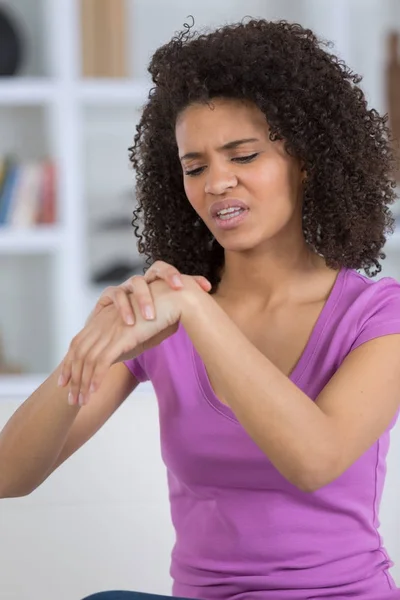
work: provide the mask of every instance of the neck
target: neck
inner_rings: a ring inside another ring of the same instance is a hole
[[[300,247],[281,250],[276,248],[272,251],[257,249],[245,252],[225,251],[225,262],[222,276],[217,293],[218,297],[227,298],[233,302],[259,302],[264,306],[270,306],[301,297],[305,279],[310,275],[327,268],[323,259],[312,251],[304,241]]]

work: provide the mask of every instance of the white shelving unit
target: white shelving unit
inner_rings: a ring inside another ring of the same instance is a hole
[[[57,88],[55,83],[51,81],[50,82],[40,78],[25,78],[22,80],[17,80],[5,77],[0,80],[0,105],[26,105],[27,101],[33,104],[45,104],[54,102],[56,94]]]
[[[37,374],[0,377],[0,402],[2,397],[29,395],[46,376],[43,372],[52,370],[63,356],[73,335],[80,330],[87,316],[89,303],[93,300],[93,288],[89,284],[88,255],[88,238],[87,159],[85,155],[85,134],[88,130],[88,116],[108,114],[116,118],[125,110],[139,110],[146,100],[150,84],[144,74],[150,51],[174,34],[190,13],[197,16],[197,25],[211,24],[210,15],[220,23],[227,20],[238,20],[246,14],[300,21],[336,43],[338,52],[351,64],[360,54],[357,44],[357,33],[349,23],[356,4],[361,6],[359,0],[324,2],[327,10],[321,11],[321,0],[299,0],[295,3],[287,1],[233,0],[213,12],[213,1],[206,0],[202,3],[173,1],[168,3],[168,11],[162,0],[149,4],[147,0],[129,0],[129,17],[137,29],[131,39],[137,40],[131,51],[142,52],[139,75],[123,81],[80,79],[79,0],[42,0],[34,10],[41,11],[42,35],[46,63],[37,75],[30,73],[23,77],[0,79],[0,111],[35,107],[44,114],[47,127],[49,149],[57,167],[57,194],[60,220],[56,226],[27,230],[0,229],[0,284],[2,275],[2,261],[40,260],[46,255],[50,259],[46,264],[49,269],[50,287],[38,290],[44,297],[50,297],[51,313],[42,316],[42,320],[51,319],[49,340],[42,340],[37,336],[37,352],[50,347],[50,363]],[[386,249],[393,266],[400,251],[400,232],[396,232],[388,242]],[[397,0],[385,0],[386,14],[395,14]],[[383,2],[369,0],[363,4],[367,10],[377,11]],[[31,0],[18,0],[19,9],[32,13]],[[372,86],[369,94],[379,106],[380,92]],[[128,120],[129,138],[133,139],[134,123]],[[19,317],[16,313],[4,318],[15,324]],[[389,269],[388,275],[400,276],[400,272]],[[369,75],[369,81],[377,82],[377,76]],[[36,314],[31,314],[29,319],[36,320]],[[160,18],[154,21],[155,10]],[[361,38],[358,45],[367,43]],[[0,321],[0,334],[4,324]]]
[[[24,230],[5,227],[0,228],[0,261],[21,258],[47,255],[51,290],[44,289],[40,292],[45,296],[51,294],[52,316],[51,339],[38,341],[38,351],[50,344],[52,358],[45,371],[50,372],[66,352],[72,336],[80,330],[87,316],[87,296],[88,280],[85,239],[87,226],[86,203],[84,191],[84,170],[82,154],[84,123],[84,110],[88,107],[128,104],[139,105],[144,104],[149,86],[145,82],[129,81],[84,80],[80,79],[79,42],[79,8],[77,0],[43,0],[39,5],[43,29],[40,33],[45,41],[45,53],[49,62],[42,71],[49,73],[48,77],[38,76],[0,78],[0,111],[35,107],[44,113],[51,155],[57,166],[57,198],[60,221],[57,225]],[[0,376],[0,398],[13,396],[27,397],[47,375],[30,373],[26,375]],[[31,11],[30,3],[19,0],[20,16],[24,10]],[[19,316],[15,314],[10,317],[16,321]],[[4,327],[0,320],[0,333]],[[4,322],[5,330],[10,323]]]
[[[64,233],[61,227],[57,226],[40,226],[31,230],[15,230],[11,228],[3,228],[0,232],[0,252],[3,254],[37,254],[50,253],[62,251],[64,242]]]

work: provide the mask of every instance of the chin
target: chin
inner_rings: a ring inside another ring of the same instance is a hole
[[[219,244],[223,247],[225,251],[236,252],[243,252],[252,250],[260,244],[255,241],[250,239],[249,237],[245,238],[242,237],[241,240],[238,236],[235,240],[232,236],[232,239],[228,240],[227,239],[221,240],[217,240]]]

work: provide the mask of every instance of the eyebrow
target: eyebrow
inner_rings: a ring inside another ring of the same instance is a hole
[[[260,140],[257,138],[246,138],[232,141],[225,144],[218,149],[218,151],[229,150],[234,149],[244,144],[249,143],[257,142]],[[203,155],[199,152],[190,152],[180,157],[181,162],[182,161],[201,157]]]

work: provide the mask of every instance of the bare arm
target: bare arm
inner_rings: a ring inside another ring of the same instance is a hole
[[[280,472],[292,483],[304,491],[314,491],[336,479],[358,459],[385,431],[393,419],[399,407],[400,367],[400,334],[392,334],[368,341],[351,352],[314,402],[251,343],[211,297],[192,287],[191,294],[183,296],[186,301],[182,309],[182,324],[204,362],[211,379],[217,383],[221,394],[247,432]]]
[[[125,366],[120,363],[111,367],[104,379],[101,388],[93,394],[90,405],[83,408],[68,405],[68,389],[58,387],[57,382],[60,372],[60,366],[43,383],[15,412],[0,433],[0,498],[26,496],[34,490],[61,464],[97,432],[139,383]]]

